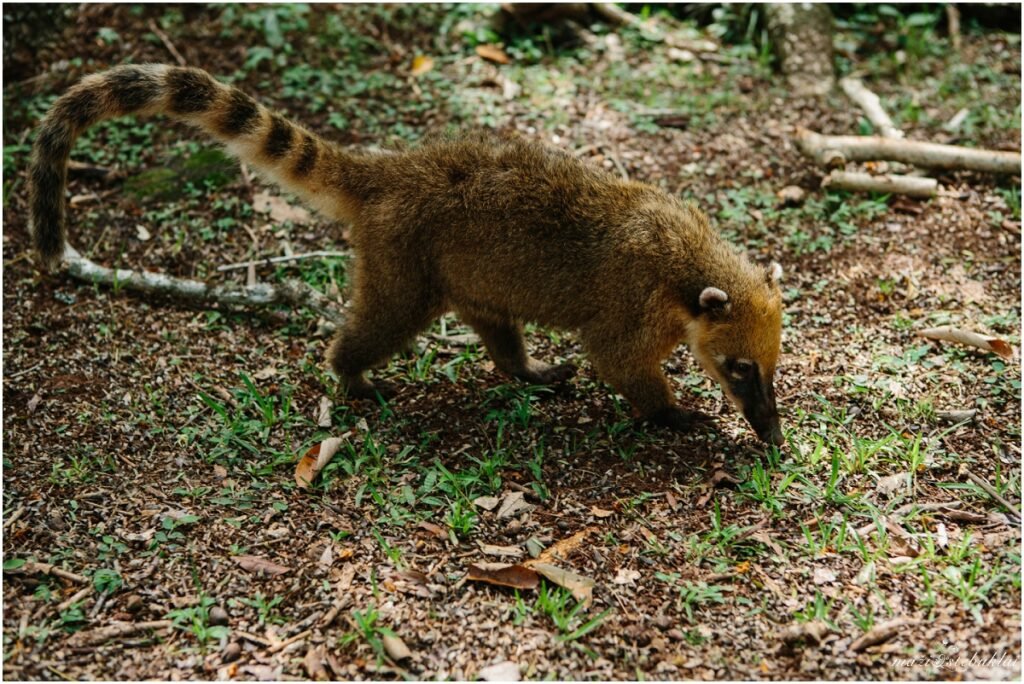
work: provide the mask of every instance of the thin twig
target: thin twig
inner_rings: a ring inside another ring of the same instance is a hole
[[[261,259],[235,263],[220,266],[217,268],[218,272],[243,269],[252,266],[270,265],[280,263],[314,258],[337,257],[349,256],[347,252],[333,251],[315,251],[311,252],[274,257],[268,257]]]
[[[65,570],[51,564],[39,562],[27,561],[16,569],[4,570],[7,572],[18,574],[37,574],[51,575],[81,584],[87,584],[90,582],[89,578],[79,574]]]
[[[57,606],[56,609],[58,613],[64,612],[67,609],[74,604],[84,600],[94,590],[90,585],[80,590]]]
[[[8,375],[4,378],[9,380],[23,376],[28,374],[34,371],[43,365],[43,362],[40,362],[29,368],[28,368]]]
[[[1009,513],[1019,519],[1018,505],[1014,504],[1003,496],[989,483],[984,479],[972,472],[965,466],[961,466],[961,472],[977,485],[996,501],[1005,507]]]
[[[165,33],[159,29],[154,20],[150,20],[148,23],[148,27],[161,41],[181,67],[187,66],[187,62],[185,59],[176,48]]]
[[[279,652],[288,646],[307,637],[312,633],[312,629],[307,629],[292,637],[276,643],[269,647],[268,652],[273,653]]]

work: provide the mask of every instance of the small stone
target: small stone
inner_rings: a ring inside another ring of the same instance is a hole
[[[798,186],[792,185],[785,187],[777,193],[777,197],[781,200],[783,206],[798,206],[802,204],[806,196],[805,191]]]
[[[215,626],[226,626],[229,622],[229,617],[227,611],[222,607],[218,605],[211,608],[209,612],[209,624]]]
[[[242,649],[238,641],[232,641],[227,644],[222,653],[222,662],[227,663],[237,660],[240,657]]]
[[[124,607],[126,611],[135,613],[141,610],[144,606],[144,602],[142,598],[135,594],[130,594],[125,599]]]

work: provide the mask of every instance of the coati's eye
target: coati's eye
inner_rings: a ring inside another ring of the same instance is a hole
[[[750,377],[754,369],[754,365],[751,361],[743,359],[737,359],[731,361],[729,364],[729,370],[731,375],[737,379],[744,379]]]

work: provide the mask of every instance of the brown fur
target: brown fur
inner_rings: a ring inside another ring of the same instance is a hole
[[[58,100],[42,124],[33,157],[31,195],[33,237],[47,266],[58,264],[66,242],[63,194],[67,157],[75,136],[98,120],[131,113],[164,113],[198,126],[246,162],[331,217],[350,221],[355,261],[349,320],[330,345],[328,361],[351,394],[366,395],[374,390],[364,371],[384,362],[445,311],[453,310],[479,333],[499,369],[530,382],[547,383],[567,379],[574,368],[548,365],[527,355],[520,327],[524,321],[576,331],[599,374],[630,401],[638,414],[681,428],[691,417],[676,406],[660,364],[680,342],[688,342],[700,362],[735,401],[722,359],[753,359],[769,384],[779,351],[781,296],[771,277],[725,244],[697,209],[651,186],[622,180],[586,166],[568,155],[523,141],[480,138],[442,141],[394,154],[351,154],[256,104],[245,95],[198,70],[150,65],[121,67],[86,78]],[[711,309],[701,305],[701,293],[711,286],[728,294],[728,304]]]

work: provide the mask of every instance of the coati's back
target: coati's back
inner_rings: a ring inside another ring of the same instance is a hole
[[[352,234],[357,252],[394,245],[395,249],[420,255],[455,305],[468,302],[526,320],[572,328],[593,317],[597,308],[622,299],[631,287],[646,294],[676,278],[680,264],[670,257],[679,243],[694,244],[716,239],[700,212],[648,185],[622,180],[602,170],[591,168],[569,154],[524,140],[479,136],[466,139],[436,141],[400,154],[377,157],[367,161],[372,169],[359,193],[365,200],[363,225]]]

